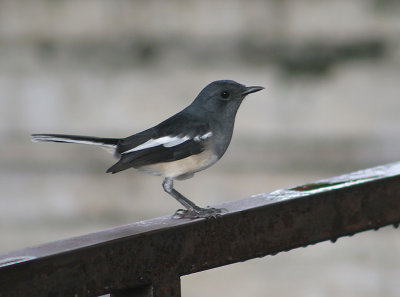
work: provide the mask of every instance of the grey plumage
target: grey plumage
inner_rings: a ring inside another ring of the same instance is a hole
[[[237,111],[243,100],[248,94],[262,90],[263,87],[256,86],[248,87],[230,80],[214,81],[206,86],[189,106],[180,112],[157,125],[151,128],[122,139],[58,134],[32,134],[32,140],[37,142],[42,141],[88,144],[102,146],[113,149],[120,160],[106,171],[114,173],[130,168],[135,168],[151,174],[164,176],[163,189],[187,208],[178,212],[180,217],[205,217],[219,214],[221,210],[199,207],[178,192],[173,187],[173,180],[192,177],[196,172],[206,169],[222,157],[230,143]]]

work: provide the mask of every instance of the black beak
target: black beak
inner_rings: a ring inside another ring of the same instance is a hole
[[[252,93],[257,92],[264,89],[264,87],[258,86],[248,86],[250,87],[246,87],[245,91],[241,94],[245,96]]]

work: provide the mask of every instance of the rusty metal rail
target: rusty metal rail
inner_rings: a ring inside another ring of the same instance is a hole
[[[259,195],[217,206],[225,208],[229,211],[216,219],[176,220],[167,216],[123,226],[5,254],[0,256],[0,296],[96,296],[109,293],[114,297],[133,296],[152,297],[180,296],[180,276],[257,257],[273,254],[326,240],[335,240],[339,237],[392,224],[397,227],[400,220],[400,163],[394,163],[292,188]]]

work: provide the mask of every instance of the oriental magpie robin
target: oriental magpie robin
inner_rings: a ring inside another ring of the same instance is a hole
[[[113,174],[131,167],[150,174],[164,177],[163,186],[164,190],[182,204],[186,209],[177,211],[175,216],[193,218],[214,216],[221,213],[221,209],[199,207],[187,198],[174,189],[173,184],[174,179],[185,179],[193,177],[194,173],[208,168],[222,157],[230,143],[233,131],[235,118],[238,109],[244,98],[249,94],[262,90],[262,86],[252,86],[248,87],[231,80],[222,80],[212,82],[204,88],[190,105],[175,115],[155,126],[126,138],[104,138],[85,136],[54,134],[33,134],[31,139],[35,142],[47,141],[52,142],[75,143],[97,145],[112,149],[120,160],[106,171]]]

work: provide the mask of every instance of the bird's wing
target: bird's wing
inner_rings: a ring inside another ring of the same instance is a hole
[[[154,127],[121,140],[117,147],[117,151],[121,158],[118,163],[111,167],[107,172],[115,173],[122,170],[132,167],[138,168],[147,165],[164,162],[168,162],[182,159],[194,154],[198,154],[204,151],[206,142],[212,135],[208,123],[194,119],[189,115],[181,113],[174,116]]]

